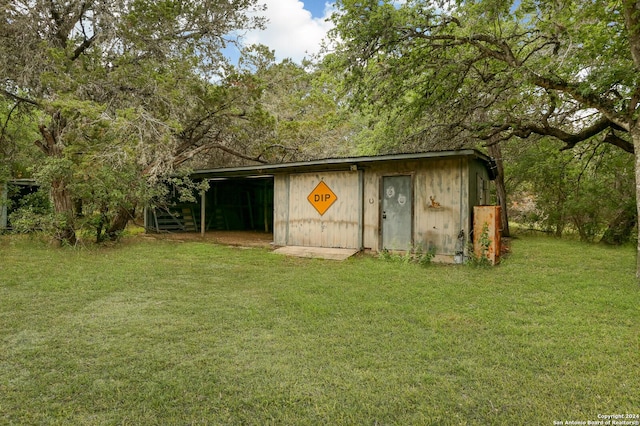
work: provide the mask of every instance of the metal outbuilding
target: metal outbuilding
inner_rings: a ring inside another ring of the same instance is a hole
[[[161,231],[175,229],[203,232],[218,229],[241,229],[273,232],[274,245],[380,251],[384,249],[402,251],[416,249],[436,251],[436,261],[452,261],[468,241],[473,224],[473,206],[489,204],[490,181],[494,179],[492,159],[474,149],[329,159],[290,163],[201,170],[191,173],[193,181],[207,180],[210,188],[201,195],[198,203],[176,205],[172,210],[163,213],[156,209],[148,209],[145,217],[147,228]]]

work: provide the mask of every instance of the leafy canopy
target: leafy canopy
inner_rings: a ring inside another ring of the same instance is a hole
[[[634,54],[640,47],[633,44],[638,27],[633,25],[639,15],[629,2],[589,1],[504,0],[427,2],[412,0],[400,3],[389,0],[377,1],[337,0],[338,11],[333,17],[336,26],[333,36],[338,46],[330,61],[344,73],[354,105],[371,105],[379,111],[392,111],[395,119],[414,125],[413,134],[433,135],[437,125],[447,129],[436,133],[441,140],[472,137],[494,142],[515,136],[526,137],[532,134],[550,135],[562,140],[568,148],[599,133],[607,136],[606,141],[632,153],[633,146],[627,134],[635,124],[640,87]]]

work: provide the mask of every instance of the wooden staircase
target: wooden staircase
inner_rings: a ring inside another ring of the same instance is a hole
[[[184,226],[180,217],[173,212],[167,208],[155,208],[152,210],[153,220],[153,225],[157,233],[158,232],[166,231],[173,232],[178,232],[184,230]]]
[[[186,207],[182,207],[182,214],[184,231],[191,232],[197,232],[197,224],[195,216],[192,208]]]

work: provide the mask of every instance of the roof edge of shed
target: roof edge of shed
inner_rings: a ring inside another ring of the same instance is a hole
[[[437,158],[462,157],[472,157],[483,162],[487,167],[491,167],[491,158],[475,149],[464,149],[462,150],[432,151],[415,153],[391,154],[369,156],[334,158],[295,162],[234,167],[197,170],[189,174],[194,179],[206,179],[220,177],[244,177],[296,172],[310,172],[322,170],[348,170],[353,166],[364,167],[369,163],[403,161]]]

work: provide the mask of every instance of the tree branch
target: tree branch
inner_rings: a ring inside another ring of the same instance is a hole
[[[263,164],[268,164],[268,162],[260,158],[260,156],[256,157],[253,157],[243,154],[224,145],[219,143],[214,143],[210,147],[223,151],[240,158],[251,161],[257,162]]]
[[[565,145],[561,150],[567,150],[573,148],[578,144],[603,132],[608,131],[603,140],[603,142],[616,146],[629,153],[634,153],[634,147],[632,143],[615,134],[616,130],[625,130],[620,128],[605,117],[603,117],[589,126],[576,133],[571,133],[557,127],[550,126],[547,122],[543,125],[532,124],[508,123],[494,126],[487,132],[477,137],[481,140],[489,142],[485,146],[490,146],[515,136],[522,138],[526,138],[534,134],[542,136],[551,136],[565,143]],[[480,129],[475,129],[476,133]],[[474,129],[467,129],[473,131]]]
[[[606,117],[610,122],[623,129],[629,131],[629,123],[622,120],[615,113],[615,109],[611,102],[599,96],[593,94],[581,92],[577,85],[567,82],[559,78],[554,78],[544,77],[530,70],[527,70],[534,84],[544,89],[562,92],[567,94],[577,101],[588,107],[596,109]]]
[[[625,151],[630,153],[634,153],[634,145],[631,143],[617,136],[613,130],[612,130],[606,134],[603,142],[619,147]]]
[[[525,66],[526,62],[533,54],[529,53],[524,60],[518,59],[506,40],[487,34],[473,34],[463,37],[452,34],[443,34],[424,32],[409,28],[404,28],[403,32],[410,33],[415,37],[434,42],[431,46],[435,50],[437,50],[466,45],[473,47],[482,54],[501,62],[511,68],[523,70],[531,83],[543,89],[565,93],[584,106],[596,109],[610,121],[621,128],[630,131],[630,123],[616,112],[615,106],[608,98],[583,90],[581,86],[566,81],[556,76],[543,76]],[[638,48],[636,66],[640,70],[640,11],[630,6],[626,10],[627,21],[634,23],[636,28],[632,35],[638,38]],[[547,41],[533,50],[538,51],[554,43]],[[630,3],[636,3],[626,0]]]
[[[0,93],[18,102],[26,103],[31,105],[40,107],[41,105],[36,101],[17,95],[3,88],[0,88]]]
[[[256,157],[251,157],[217,142],[212,142],[212,143],[201,145],[176,157],[172,163],[174,167],[177,167],[200,153],[214,149],[218,149],[239,158],[264,164],[268,164],[268,162],[260,158],[263,155],[261,154]]]
[[[201,145],[190,150],[186,151],[175,157],[171,164],[175,167],[180,165],[189,160],[198,154],[202,152],[210,150],[212,148],[212,144],[204,144],[206,145]]]
[[[71,61],[75,61],[77,59],[91,46],[93,42],[96,38],[97,34],[94,34],[93,36],[89,38],[85,38],[81,44],[75,49],[71,58]]]
[[[8,125],[12,115],[14,112],[18,107],[20,103],[21,102],[16,102],[10,110],[6,117],[1,130],[0,131],[0,143],[3,141],[5,136]]]
[[[272,145],[265,147],[263,150],[256,158],[260,159],[264,155],[269,151],[273,149],[281,149],[282,151],[297,152],[299,148],[293,147],[288,147],[284,145],[280,144],[272,144]],[[263,161],[264,164],[268,163],[265,161]]]

